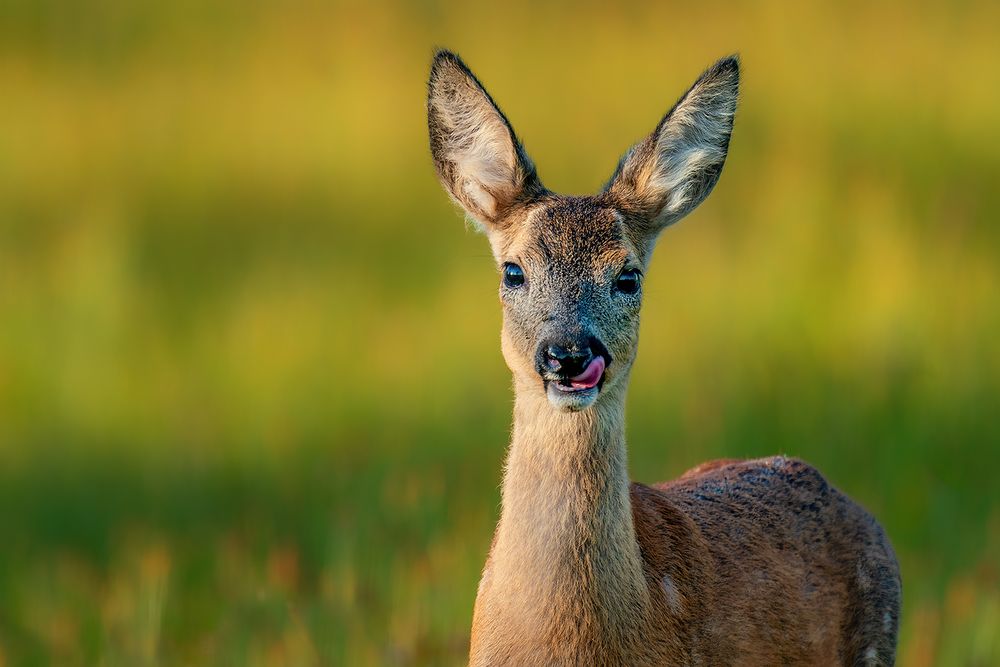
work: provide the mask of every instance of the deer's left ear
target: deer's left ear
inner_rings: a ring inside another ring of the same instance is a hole
[[[664,117],[653,132],[625,155],[605,189],[604,193],[641,223],[643,234],[654,235],[690,212],[707,197],[718,180],[726,158],[738,98],[739,64],[737,57],[732,56],[721,60],[704,73]]]
[[[505,215],[516,202],[527,200],[544,190],[536,174],[534,167],[517,138],[509,122],[471,71],[454,53],[442,50],[435,55],[430,75],[428,98],[428,122],[431,150],[439,177],[445,188],[473,219],[489,232],[502,228]]]

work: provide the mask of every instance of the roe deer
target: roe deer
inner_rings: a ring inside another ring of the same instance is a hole
[[[715,461],[698,466],[675,481],[650,487],[628,481],[624,432],[624,399],[636,350],[643,277],[659,232],[693,210],[715,186],[726,158],[737,100],[739,67],[736,57],[723,58],[703,74],[648,135],[625,155],[605,188],[596,196],[560,196],[545,189],[509,122],[477,79],[455,54],[441,50],[434,58],[429,82],[428,117],[431,151],[441,183],[488,238],[501,275],[502,352],[515,380],[514,422],[503,482],[501,515],[478,590],[473,619],[470,662],[475,665],[890,665],[894,662],[901,590],[898,563],[885,533],[870,514],[828,484],[818,471],[801,461],[780,457],[749,461]]]

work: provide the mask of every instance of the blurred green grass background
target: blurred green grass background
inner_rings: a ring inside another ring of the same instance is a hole
[[[662,239],[649,273],[641,348],[629,402],[630,465],[638,481],[665,480],[710,457],[790,454],[808,459],[878,516],[895,542],[904,572],[901,665],[1000,665],[1000,227],[1000,55],[996,43],[998,3],[655,3],[645,6],[511,1],[493,9],[465,3],[164,2],[7,0],[0,13],[0,665],[463,665],[476,585],[498,511],[500,473],[511,407],[508,374],[500,355],[496,279],[485,240],[467,231],[436,182],[426,147],[424,85],[433,45],[449,45],[467,58],[513,121],[548,186],[562,192],[596,191],[626,147],[646,133],[701,70],[722,55],[739,50],[745,63],[742,100],[726,172],[708,203]]]

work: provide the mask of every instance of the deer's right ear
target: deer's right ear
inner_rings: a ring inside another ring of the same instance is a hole
[[[505,213],[516,203],[527,200],[544,191],[537,177],[534,166],[524,151],[508,121],[481,84],[455,53],[441,50],[435,55],[429,81],[428,104],[428,124],[431,150],[439,178],[454,200],[462,206],[471,218],[489,232],[503,226]]]

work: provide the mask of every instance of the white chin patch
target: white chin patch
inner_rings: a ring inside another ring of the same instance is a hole
[[[600,391],[596,386],[588,389],[569,392],[560,390],[554,383],[550,382],[546,386],[547,398],[551,405],[557,409],[564,411],[574,412],[584,410],[594,403]]]

